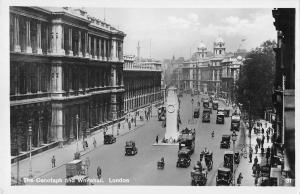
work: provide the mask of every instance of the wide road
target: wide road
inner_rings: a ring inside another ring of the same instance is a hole
[[[144,126],[118,138],[116,143],[111,145],[104,145],[95,149],[82,158],[89,157],[91,164],[89,171],[89,178],[97,178],[96,173],[97,166],[101,166],[103,183],[95,183],[95,185],[177,185],[179,186],[190,185],[191,181],[190,174],[194,165],[199,158],[200,152],[206,147],[213,152],[214,158],[214,165],[213,170],[208,173],[208,180],[207,185],[215,185],[215,180],[217,169],[223,162],[224,149],[220,149],[221,136],[224,134],[230,134],[229,125],[230,127],[230,118],[225,118],[225,125],[216,125],[216,111],[213,111],[210,123],[202,123],[201,119],[203,107],[201,102],[201,114],[198,120],[196,128],[196,142],[195,153],[191,156],[192,161],[191,166],[187,168],[176,168],[178,146],[154,146],[155,138],[158,134],[160,138],[164,136],[165,128],[161,128],[161,122],[157,121],[157,117],[152,117]],[[190,95],[185,95],[181,100],[181,116],[182,122],[181,129],[183,129],[188,120],[192,118],[192,104]],[[65,165],[39,177],[48,179],[52,178],[56,179],[60,178],[64,179],[66,175]],[[129,140],[134,140],[138,149],[138,154],[134,156],[124,156],[124,148],[125,142]],[[166,163],[164,170],[157,170],[157,162],[163,155]],[[124,183],[112,183],[116,179],[123,179]],[[213,128],[215,131],[215,137],[211,139],[211,132]],[[194,96],[194,108],[197,103],[198,99]],[[224,107],[224,103],[219,102],[219,106]]]

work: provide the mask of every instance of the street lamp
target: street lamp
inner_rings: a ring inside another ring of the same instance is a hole
[[[29,153],[29,158],[30,156],[29,161],[29,178],[32,178],[33,177],[32,172],[32,160],[31,153],[32,145],[31,147],[32,141],[32,128],[30,123],[28,132],[29,140],[29,150],[30,148]]]
[[[249,119],[248,117],[249,123],[249,132],[250,146],[251,148],[251,139],[252,125],[252,120],[250,114],[251,116],[250,109],[251,111],[250,106],[250,100],[248,101],[249,107],[249,114],[248,115]]]
[[[233,186],[235,186],[235,172],[234,165],[235,151],[235,142],[237,139],[237,135],[235,131],[234,130],[232,134],[233,148],[233,157],[232,161],[233,167],[232,166],[233,172]]]
[[[77,154],[79,150],[78,149],[78,135],[79,131],[78,130],[79,126],[78,128],[79,122],[79,117],[77,113],[76,117],[76,121],[77,133],[76,132],[77,138],[77,145],[76,152]]]
[[[193,96],[191,101],[192,105],[192,115],[193,113],[193,105],[194,101]]]

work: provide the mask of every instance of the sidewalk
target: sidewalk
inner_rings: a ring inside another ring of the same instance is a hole
[[[262,136],[262,133],[254,134],[253,130],[252,129],[251,138],[251,147],[253,148],[252,163],[249,162],[249,151],[250,141],[248,129],[245,129],[246,136],[246,140],[245,142],[247,149],[247,158],[241,158],[240,163],[237,169],[235,175],[237,180],[239,173],[242,173],[243,178],[241,182],[241,186],[255,186],[255,178],[252,173],[252,168],[254,161],[254,159],[257,155],[258,161],[258,165],[259,163],[261,167],[262,166],[266,164],[266,149],[269,145],[270,149],[272,144],[271,141],[270,139],[268,144],[266,138],[265,141],[264,145],[265,151],[263,156],[261,155],[261,151],[259,148],[257,154],[255,154],[255,150],[256,140],[257,137]],[[262,125],[265,130],[264,129],[264,134],[266,137],[266,129],[271,126],[271,124],[266,121],[262,120],[260,121],[263,125]],[[265,123],[267,123],[267,128],[266,127]]]
[[[33,178],[39,177],[48,172],[60,167],[68,162],[73,160],[77,147],[78,143],[78,149],[81,154],[81,156],[86,154],[94,150],[103,145],[103,128],[92,133],[85,139],[88,143],[88,148],[84,151],[83,149],[82,138],[78,140],[78,142],[75,141],[68,145],[64,145],[62,148],[56,147],[54,148],[33,156],[31,161],[32,165],[32,172]],[[134,123],[131,124],[131,130],[128,129],[128,125],[125,120],[121,121],[121,126],[119,132],[117,129],[117,124],[114,124],[114,126],[109,126],[106,134],[112,134],[117,138],[135,130],[143,126],[148,121],[144,119],[142,122],[137,116],[136,123],[136,127]],[[29,177],[29,158],[19,161],[19,177]],[[11,164],[11,176],[17,178],[17,163]],[[54,154],[56,161],[56,167],[52,168],[51,159]],[[135,115],[132,112],[127,114],[128,118],[132,118],[130,116]],[[94,137],[97,143],[95,149],[93,143]],[[137,111],[144,112],[144,108]],[[158,112],[152,109],[153,113]],[[152,117],[156,116],[152,113]]]

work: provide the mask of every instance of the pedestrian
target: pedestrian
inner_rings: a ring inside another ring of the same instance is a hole
[[[255,167],[258,163],[258,159],[257,156],[255,156],[254,161],[254,162]]]
[[[264,149],[265,148],[261,147],[261,155],[264,156]]]
[[[252,163],[252,152],[249,152],[249,159],[250,159],[249,163]]]
[[[128,125],[129,130],[131,130],[131,122],[129,120]]]
[[[255,175],[255,186],[259,185],[258,184],[258,176]]]
[[[264,147],[264,143],[265,137],[264,134],[261,140],[261,147]]]
[[[258,145],[256,143],[255,147],[255,151],[256,153],[254,154],[257,154],[258,150]]]
[[[256,140],[258,146],[259,144],[259,138],[257,136]]]
[[[136,128],[136,115],[134,119],[135,126]]]
[[[158,144],[158,143],[159,138],[157,134],[156,139],[156,144]]]
[[[134,121],[133,116],[131,119],[131,123],[135,122]]]
[[[51,160],[52,166],[53,169],[56,165],[55,166],[56,160],[54,154]]]
[[[266,153],[267,165],[268,163],[268,161],[270,157],[270,147],[268,147]]]
[[[269,133],[267,133],[267,143],[269,143],[269,139],[270,139]]]
[[[97,176],[99,180],[101,177],[102,171],[99,165],[97,168]]]
[[[94,136],[93,143],[95,149],[96,147],[96,140]]]
[[[264,128],[262,126],[262,134],[264,134]]]
[[[241,182],[243,178],[242,173],[240,173],[237,179],[237,183],[239,187],[241,184]]]
[[[121,122],[119,122],[117,126],[120,131],[121,124],[119,123]]]

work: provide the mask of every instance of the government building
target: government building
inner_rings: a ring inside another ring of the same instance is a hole
[[[67,143],[87,135],[105,125],[111,124],[123,119],[124,109],[124,99],[125,91],[123,79],[123,41],[125,36],[123,32],[96,18],[88,15],[84,9],[73,9],[69,7],[58,8],[34,7],[10,7],[9,11],[10,17],[10,92],[11,156],[17,156],[17,148],[21,154],[29,150],[29,139],[32,139],[33,152],[39,150]],[[154,84],[158,80],[144,77],[140,74],[140,79],[132,84],[132,80],[124,79],[130,92],[126,93],[128,101],[128,107],[132,107],[133,101],[140,105],[156,99],[155,93],[158,88],[149,87],[149,81]],[[157,68],[153,65],[144,64],[143,67],[152,72],[151,68]],[[141,95],[136,100],[131,97],[137,93]],[[125,66],[127,73],[131,71],[129,67]]]
[[[201,41],[195,52],[192,56],[190,60],[184,62],[175,70],[177,87],[182,91],[185,91],[189,93],[197,93],[199,92],[211,94],[216,94],[221,97],[229,99],[232,101],[234,100],[234,92],[235,84],[239,76],[239,72],[244,59],[240,56],[236,57],[233,55],[226,53],[225,41],[219,36],[213,43],[213,50],[210,56],[208,52],[206,45]]]

